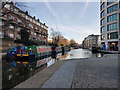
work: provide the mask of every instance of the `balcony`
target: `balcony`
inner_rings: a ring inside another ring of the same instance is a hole
[[[6,17],[2,17],[3,22],[4,21],[7,21],[7,18]]]
[[[13,19],[9,19],[9,23],[14,24],[18,24],[17,21],[16,21]]]
[[[14,29],[14,26],[10,25],[9,27],[10,29]]]

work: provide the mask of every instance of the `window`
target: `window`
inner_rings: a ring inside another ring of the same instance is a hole
[[[105,32],[105,26],[104,26],[102,27],[101,28],[101,33]]]
[[[114,32],[112,33],[108,33],[107,35],[108,39],[118,39],[118,32]]]
[[[3,24],[1,20],[0,22],[0,26],[4,25]]]
[[[32,28],[33,28],[33,25],[31,24],[27,24]]]
[[[22,29],[19,27],[17,27],[17,30],[20,31]]]
[[[101,40],[105,40],[106,39],[104,35],[101,35]]]
[[[112,6],[107,9],[107,13],[111,13],[117,10],[118,8],[118,4],[116,4]]]
[[[9,10],[10,10],[10,5],[8,4],[6,4],[5,7],[6,8]]]
[[[17,22],[19,23],[23,22],[19,19],[17,19]]]
[[[107,22],[111,22],[112,21],[118,20],[118,14],[117,13],[115,14],[111,15],[107,17]]]
[[[118,28],[118,23],[116,23],[118,22],[107,25],[107,29],[108,31],[113,30],[117,30]]]
[[[29,18],[26,14],[26,19],[29,20]]]
[[[18,14],[18,10],[16,9],[14,9],[14,13]]]
[[[13,25],[9,25],[10,30],[11,29],[14,29],[14,26]]]
[[[101,14],[101,18],[105,16],[105,11],[102,11]]]
[[[117,0],[108,0],[107,5],[109,5],[113,3],[119,1]]]
[[[14,17],[10,15],[8,18],[9,19],[14,19]]]
[[[35,32],[34,35],[37,35]]]
[[[100,9],[103,10],[105,7],[105,2],[102,4]]]
[[[0,38],[4,38],[4,34],[1,30],[0,33]]]
[[[9,38],[13,38],[15,36],[12,34],[7,34],[11,37]]]
[[[33,34],[32,30],[31,33],[32,34]]]
[[[25,14],[22,13],[22,17],[25,17]]]
[[[34,26],[34,29],[38,29],[38,27]]]
[[[101,20],[101,25],[104,25],[105,23],[105,18]]]

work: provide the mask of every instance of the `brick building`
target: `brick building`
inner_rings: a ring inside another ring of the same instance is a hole
[[[0,38],[2,38],[2,40],[3,44],[2,42],[3,47],[7,47],[11,46],[18,45],[18,43],[22,45],[24,45],[23,43],[19,42],[15,43],[15,41],[20,41],[20,40],[22,41],[21,29],[22,30],[26,32],[30,34],[29,35],[28,40],[31,41],[38,43],[35,45],[47,45],[48,33],[48,27],[45,23],[41,23],[40,20],[35,18],[35,16],[33,17],[29,15],[27,11],[25,12],[16,7],[13,2],[5,4],[3,4],[5,6],[2,9],[2,21],[1,25],[2,27],[2,31],[0,31]]]

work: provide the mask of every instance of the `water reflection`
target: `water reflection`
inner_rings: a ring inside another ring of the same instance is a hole
[[[102,57],[102,54],[98,53],[97,54],[93,54],[91,51],[84,49],[76,49],[72,50],[59,58],[60,59],[54,60],[56,59],[52,59],[46,64],[37,68],[36,69],[36,65],[35,63],[37,62],[35,62],[28,64],[17,64],[13,61],[6,60],[5,56],[3,59],[2,57],[2,59],[3,79],[3,88],[11,88],[15,86],[29,78],[33,75],[37,73],[45,68],[50,66],[57,61],[66,59],[81,58],[89,58]]]
[[[91,58],[102,57],[103,55],[99,53],[93,53],[90,51],[86,49],[75,49],[71,50],[67,55],[64,56],[66,56],[65,59],[69,59],[78,58]]]

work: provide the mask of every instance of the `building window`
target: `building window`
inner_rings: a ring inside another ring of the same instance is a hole
[[[108,33],[107,35],[108,39],[118,39],[118,32],[111,32],[113,33]]]
[[[0,38],[4,38],[4,34],[1,30],[0,33]]]
[[[12,34],[7,34],[11,37],[9,38],[13,38],[15,36]]]
[[[105,2],[101,5],[100,9],[103,10],[105,7]]]
[[[105,23],[105,18],[101,20],[101,25],[104,25]]]
[[[38,27],[34,26],[34,29],[38,29]]]
[[[107,25],[107,29],[108,31],[113,30],[117,30],[118,28],[118,23],[116,23],[118,22]]]
[[[33,25],[29,23],[28,25],[32,28],[33,28]]]
[[[36,35],[36,33],[33,34]]]
[[[32,36],[33,34],[33,32],[31,31]]]
[[[107,17],[107,22],[111,22],[117,20],[118,20],[118,14],[116,13],[117,14],[113,14]]]
[[[6,4],[5,7],[6,8],[9,10],[10,10],[10,5],[8,4]]]
[[[14,9],[14,13],[18,14],[18,10],[16,9]]]
[[[101,35],[101,40],[105,40],[106,39],[104,35]]]
[[[108,0],[107,3],[107,5],[109,5],[113,3],[119,1],[117,0]]]
[[[22,12],[22,17],[26,18],[25,17],[25,14],[23,13]]]
[[[101,14],[101,18],[105,16],[105,11],[102,11]]]
[[[13,25],[9,25],[10,30],[11,29],[14,29],[14,26]]]
[[[117,10],[118,8],[118,4],[116,4],[112,6],[107,9],[107,13],[111,13]]]
[[[14,19],[14,17],[10,15],[9,17],[8,15],[8,19]]]
[[[101,26],[101,33],[105,32],[106,30],[104,25],[102,28]]]
[[[22,29],[19,27],[17,27],[17,30],[20,31]]]

